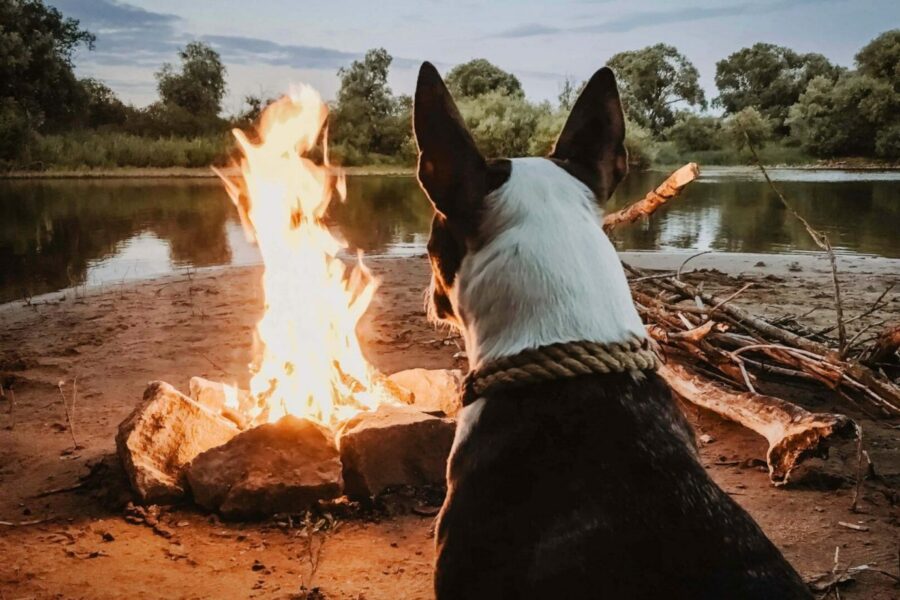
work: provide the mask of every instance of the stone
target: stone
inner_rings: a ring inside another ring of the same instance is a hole
[[[375,411],[362,412],[345,423],[338,436],[346,495],[354,497],[368,497],[377,495],[392,486],[403,485],[418,486],[445,484],[447,459],[451,448],[455,431],[455,421],[436,417],[422,412],[413,407],[382,405]]]
[[[339,454],[331,430],[313,421],[288,415],[275,423],[263,424],[240,433],[224,445],[211,449],[196,457],[187,469],[187,479],[195,501],[206,509],[218,511],[223,517],[234,519],[268,517],[277,513],[295,513],[305,510],[320,500],[338,497],[342,491],[342,467]]]
[[[117,453],[134,491],[142,503],[170,503],[181,499],[185,494],[184,469],[196,456],[209,449],[224,444],[237,434],[239,428],[181,393],[163,381],[152,381],[146,388],[142,401],[119,426],[116,438]]]
[[[398,372],[389,376],[390,380],[412,393],[412,405],[424,412],[435,412],[440,411],[450,417],[455,417],[461,407],[461,398],[460,394],[463,378],[462,372],[458,369],[447,370],[443,369],[432,370],[430,369],[416,368]]]

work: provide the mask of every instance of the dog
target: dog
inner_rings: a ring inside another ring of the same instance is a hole
[[[711,480],[698,459],[693,433],[663,380],[653,370],[577,376],[484,393],[461,410],[448,465],[448,492],[436,526],[435,594],[438,600],[595,598],[752,599],[811,598],[800,577],[747,513]],[[545,158],[484,159],[467,129],[448,90],[434,66],[424,62],[419,73],[414,102],[414,130],[419,152],[417,179],[435,209],[427,251],[433,272],[427,300],[429,313],[462,331],[472,371],[533,348],[582,340],[607,344],[646,337],[619,260],[601,225],[601,206],[626,174],[625,123],[615,78],[607,67],[596,72],[580,94],[550,155]]]

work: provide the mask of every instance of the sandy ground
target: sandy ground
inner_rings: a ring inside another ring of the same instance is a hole
[[[431,598],[432,518],[388,503],[362,516],[340,517],[337,530],[315,538],[324,544],[312,582],[306,530],[277,522],[229,524],[189,506],[166,509],[161,518],[176,534],[164,539],[145,525],[131,524],[97,492],[43,493],[75,484],[91,465],[113,451],[116,426],[138,402],[147,380],[163,379],[186,391],[191,375],[246,384],[252,329],[261,312],[258,267],[215,270],[103,289],[71,290],[0,307],[0,379],[14,390],[15,404],[0,401],[0,520],[14,525],[0,525],[0,598],[289,598],[303,585],[320,587],[328,599]],[[832,570],[835,547],[840,547],[840,567],[868,564],[897,574],[899,509],[896,486],[900,479],[900,439],[888,422],[873,423],[827,390],[781,386],[776,392],[815,410],[845,412],[858,419],[866,431],[867,447],[884,482],[868,482],[863,490],[862,513],[850,513],[852,489],[841,477],[852,461],[852,449],[841,448],[804,482],[788,489],[773,489],[762,469],[741,463],[765,457],[765,441],[747,430],[689,406],[686,410],[696,429],[715,440],[701,448],[704,462],[717,482],[745,506],[804,576]],[[427,261],[417,258],[370,262],[383,284],[359,332],[369,359],[385,373],[411,367],[464,367],[457,337],[426,324],[421,296],[428,277]],[[805,321],[827,325],[832,316],[827,266],[818,259],[705,255],[690,262],[689,267],[726,269],[756,283],[736,301],[767,316],[804,313],[820,305]],[[891,282],[900,280],[900,261],[879,261],[844,264],[847,311],[852,316],[867,307]],[[842,591],[843,598],[897,599],[900,592],[887,578],[870,572]],[[76,437],[83,448],[74,453],[57,382],[70,399],[77,376]],[[685,256],[632,253],[624,257],[638,265],[676,269]],[[900,320],[900,297],[898,293],[883,311],[853,324],[852,330],[883,319]],[[737,289],[742,282],[719,274],[707,289]],[[865,532],[843,527],[839,521],[861,525]]]

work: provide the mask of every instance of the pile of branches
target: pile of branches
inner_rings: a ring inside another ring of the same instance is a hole
[[[841,396],[872,418],[900,418],[900,386],[891,376],[900,373],[896,352],[900,344],[900,326],[889,327],[865,345],[860,343],[864,329],[851,340],[846,339],[845,324],[867,316],[881,307],[888,289],[868,311],[844,321],[838,277],[831,247],[824,235],[816,231],[792,209],[778,193],[784,203],[829,254],[833,270],[838,322],[826,329],[812,332],[792,316],[770,322],[732,303],[752,282],[723,298],[685,280],[681,269],[674,273],[650,272],[625,264],[635,302],[652,339],[656,341],[667,364],[660,371],[675,392],[687,400],[747,426],[769,439],[769,474],[776,486],[787,482],[792,468],[807,456],[825,452],[830,437],[851,436],[861,439],[861,428],[844,415],[813,413],[779,398],[761,394],[756,390],[761,380],[793,380],[825,386]],[[606,231],[649,215],[679,194],[682,189],[700,174],[696,164],[692,163],[673,173],[666,181],[640,201],[603,219]],[[833,331],[840,332],[837,340],[826,335]]]

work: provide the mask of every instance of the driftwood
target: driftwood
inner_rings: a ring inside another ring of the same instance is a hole
[[[771,322],[735,305],[733,301],[751,285],[747,284],[724,298],[704,291],[702,285],[694,285],[682,279],[683,264],[675,273],[653,273],[623,263],[628,274],[635,302],[650,334],[669,363],[660,371],[673,389],[687,400],[741,424],[764,436],[769,442],[768,462],[771,480],[778,486],[788,481],[792,469],[806,457],[822,453],[832,437],[856,436],[860,441],[862,430],[844,415],[812,413],[782,399],[759,393],[755,387],[767,379],[795,380],[824,386],[836,391],[870,416],[900,417],[900,387],[879,368],[887,361],[894,364],[900,340],[900,327],[887,328],[870,347],[850,353],[858,336],[848,342],[842,333],[836,342],[824,335],[878,309],[888,290],[864,313],[845,321],[842,310],[836,325],[820,331],[809,331],[791,317]],[[605,231],[648,216],[682,191],[698,174],[697,165],[689,164],[670,175],[666,182],[638,202],[604,218]],[[835,302],[840,304],[840,291],[836,285]]]
[[[679,195],[682,189],[699,176],[699,166],[695,163],[688,163],[674,172],[660,185],[654,190],[650,192],[642,199],[617,212],[609,214],[604,217],[603,226],[604,230],[609,231],[620,225],[633,222],[643,217],[649,216],[661,206]]]
[[[825,454],[830,438],[839,437],[853,438],[856,434],[856,424],[846,416],[837,414],[813,413],[779,398],[751,392],[738,393],[691,372],[681,365],[670,363],[661,367],[659,373],[679,396],[692,403],[738,423],[765,437],[769,444],[767,457],[770,479],[776,485],[782,485],[788,482],[793,468],[806,457]]]

